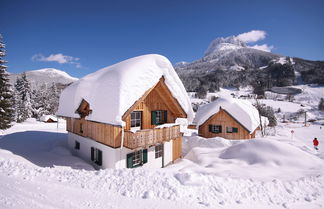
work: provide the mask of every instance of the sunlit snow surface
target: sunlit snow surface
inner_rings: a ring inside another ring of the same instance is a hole
[[[96,208],[178,208],[252,208],[289,208],[296,209],[313,208],[317,209],[324,207],[323,193],[324,189],[324,138],[324,128],[320,128],[322,114],[311,109],[315,107],[311,102],[307,107],[319,121],[306,127],[301,123],[280,123],[275,130],[269,128],[267,137],[263,138],[258,135],[256,139],[248,141],[233,141],[220,138],[205,139],[197,136],[196,131],[184,130],[183,149],[184,158],[163,169],[116,169],[94,170],[90,165],[71,154],[67,147],[65,127],[65,122],[61,119],[59,124],[38,122],[32,120],[16,125],[2,133],[0,137],[0,208]],[[307,87],[303,93],[296,98],[296,102],[308,104],[308,98],[316,98],[321,96],[320,88]],[[298,110],[298,104],[286,102],[282,111],[289,110]],[[316,136],[320,142],[319,151],[315,151],[312,145],[312,140]],[[239,93],[231,90],[220,92],[220,94],[226,93],[242,94],[250,91],[242,89]],[[266,100],[267,105],[273,105],[278,102],[271,100]]]

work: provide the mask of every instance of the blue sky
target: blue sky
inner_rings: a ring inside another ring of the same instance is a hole
[[[102,1],[92,0],[86,1],[58,0],[54,1],[44,0],[40,1],[28,0],[2,0],[0,10],[0,30],[6,43],[8,67],[8,72],[19,72],[49,67],[61,69],[76,77],[80,77],[104,67],[131,57],[152,53],[161,54],[169,58],[172,63],[183,61],[192,61],[202,57],[209,44],[214,38],[240,34],[254,30],[260,30],[266,32],[266,38],[252,44],[272,46],[272,52],[288,56],[293,56],[313,60],[324,60],[324,0],[289,1],[279,0],[258,0],[254,1],[246,0],[207,0],[195,1],[191,0],[137,1]]]

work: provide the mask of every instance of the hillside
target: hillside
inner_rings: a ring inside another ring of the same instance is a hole
[[[218,38],[211,42],[202,58],[190,63],[184,62],[178,63],[174,65],[176,70],[188,91],[198,91],[202,89],[212,91],[219,90],[220,87],[237,87],[255,84],[255,80],[259,81],[262,88],[267,89],[276,86],[286,86],[296,84],[311,83],[324,84],[324,61],[311,61],[298,58],[292,58],[253,48],[247,45],[234,36],[223,38]]]
[[[28,80],[30,81],[32,89],[33,88],[38,88],[43,84],[50,84],[54,83],[66,85],[75,81],[79,79],[71,76],[65,72],[57,69],[51,68],[45,68],[43,69],[28,71],[26,71],[26,75]],[[14,84],[18,76],[19,76],[23,73],[19,73],[15,74],[13,73],[9,75],[10,83]]]

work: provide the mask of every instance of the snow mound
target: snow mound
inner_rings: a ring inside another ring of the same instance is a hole
[[[61,116],[72,117],[79,117],[75,112],[83,98],[89,103],[92,112],[87,118],[88,120],[119,125],[123,125],[122,118],[123,114],[148,90],[156,84],[163,75],[165,79],[165,83],[173,95],[187,114],[188,121],[192,121],[193,117],[193,112],[189,98],[183,85],[168,59],[160,55],[150,54],[129,59],[102,69],[86,76],[75,82],[64,90],[61,95],[59,108],[57,114]]]
[[[265,179],[273,178],[290,179],[297,179],[306,176],[311,176],[315,173],[323,173],[324,168],[323,161],[319,156],[315,155],[303,146],[297,147],[292,143],[270,139],[264,139],[260,138],[252,140],[227,140],[229,143],[223,143],[220,137],[210,138],[206,144],[195,146],[202,140],[198,137],[186,137],[185,143],[191,141],[192,148],[184,157],[169,168],[182,172],[206,173],[225,177]],[[189,151],[189,146],[184,148]],[[183,177],[180,181],[184,182]]]
[[[250,165],[259,164],[268,165],[285,166],[304,167],[315,166],[317,162],[319,166],[322,163],[319,159],[295,147],[288,144],[272,140],[262,139],[255,140],[251,140],[236,144],[226,149],[219,157],[223,159],[238,159],[244,161]],[[303,161],[297,160],[299,159],[303,159]]]
[[[245,100],[237,99],[229,97],[223,97],[218,99],[211,103],[201,106],[198,110],[195,117],[194,122],[197,126],[197,127],[201,125],[213,115],[219,112],[220,108],[224,109],[238,121],[251,133],[258,127],[260,123],[259,114],[257,110],[249,101]]]

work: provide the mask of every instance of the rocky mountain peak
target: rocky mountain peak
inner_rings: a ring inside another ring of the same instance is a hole
[[[227,50],[233,50],[247,47],[246,43],[242,41],[235,36],[231,36],[227,37],[223,37],[217,38],[211,42],[205,53],[205,56],[208,56],[212,54],[216,53],[220,51]]]

